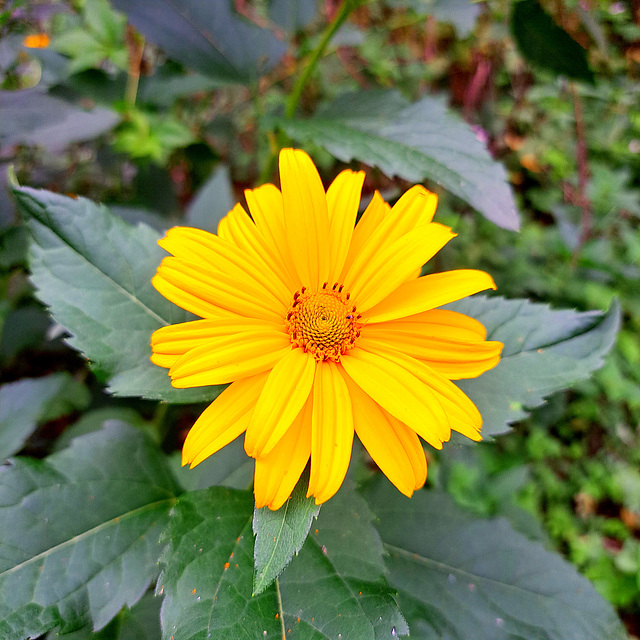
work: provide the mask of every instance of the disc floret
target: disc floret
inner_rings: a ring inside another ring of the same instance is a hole
[[[350,294],[343,291],[344,286],[336,282],[331,287],[326,281],[319,292],[311,292],[305,287],[295,293],[292,305],[286,319],[286,327],[293,345],[313,354],[317,361],[332,360],[338,363],[342,355],[352,348],[360,334],[361,326],[358,321],[361,317],[356,308],[350,301]]]

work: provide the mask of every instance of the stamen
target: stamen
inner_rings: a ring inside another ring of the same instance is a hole
[[[354,347],[356,339],[359,335],[361,326],[356,322],[362,315],[356,313],[356,306],[347,304],[350,294],[342,294],[344,286],[336,282],[330,289],[329,282],[325,282],[318,293],[310,293],[306,286],[294,294],[291,308],[286,317],[286,327],[293,345],[313,354],[317,361],[332,360],[338,363],[341,356]]]

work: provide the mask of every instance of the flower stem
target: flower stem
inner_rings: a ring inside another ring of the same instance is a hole
[[[333,20],[327,27],[319,44],[311,55],[311,58],[296,82],[285,106],[285,117],[290,120],[295,114],[299,104],[304,88],[315,69],[326,48],[333,37],[359,2],[358,0],[344,0],[344,1]]]

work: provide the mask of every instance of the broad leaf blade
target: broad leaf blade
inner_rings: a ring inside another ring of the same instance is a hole
[[[63,632],[91,623],[97,629],[105,626],[124,605],[132,606],[144,593],[157,574],[157,560],[161,550],[159,538],[178,489],[161,453],[142,433],[123,423],[115,423],[97,433],[77,438],[69,448],[42,461],[17,458],[0,471],[0,637],[19,639],[38,635],[59,626]]]
[[[319,145],[342,161],[349,162],[354,159],[379,168],[389,176],[397,176],[412,182],[433,181],[467,202],[490,220],[507,229],[519,229],[519,221],[510,187],[507,183],[505,169],[491,158],[490,154],[468,126],[447,109],[440,99],[426,97],[411,105],[395,91],[367,91],[340,97],[325,110],[308,120],[283,120],[279,125],[294,139]]]
[[[187,226],[196,227],[216,234],[219,221],[233,208],[236,201],[233,192],[228,169],[225,165],[221,165],[213,173],[206,183],[202,186],[189,205],[185,217]]]
[[[0,460],[6,458],[20,450],[26,440],[41,421],[53,420],[73,410],[85,408],[89,402],[89,393],[87,389],[68,374],[63,372],[39,378],[31,379],[27,378],[0,386]]]
[[[205,491],[192,492],[182,496],[174,510],[167,533],[169,543],[163,555],[165,566],[158,582],[158,593],[165,596],[162,611],[163,637],[167,640],[200,640],[223,637],[227,640],[265,639],[323,640],[390,640],[406,632],[406,625],[398,610],[391,590],[382,576],[382,546],[370,522],[371,515],[364,502],[344,487],[323,509],[328,511],[323,525],[319,520],[301,551],[284,570],[279,581],[252,597],[253,567],[253,537],[251,529],[253,498],[250,493],[216,487]]]
[[[379,531],[389,555],[387,561],[390,583],[398,589],[401,608],[409,620],[412,638],[416,640],[439,640],[443,638],[472,638],[476,640],[506,640],[512,638],[535,638],[539,640],[624,640],[626,634],[612,607],[596,592],[593,586],[562,558],[512,530],[504,519],[484,520],[474,518],[457,508],[450,496],[432,491],[418,491],[411,500],[399,496],[388,482],[375,482],[365,494],[379,519]]]
[[[291,496],[279,510],[273,512],[267,507],[254,510],[253,527],[255,538],[254,558],[255,562],[254,593],[259,594],[273,582],[287,565],[293,556],[299,552],[306,539],[314,518],[318,516],[321,507],[315,504],[313,497],[307,498],[305,494],[309,476],[305,473],[298,483]]]
[[[558,74],[593,83],[595,78],[588,64],[586,51],[561,28],[554,21],[542,8],[537,0],[521,0],[514,5],[511,21],[512,30],[518,47],[524,56],[531,62]]]
[[[36,88],[17,91],[0,91],[0,109],[3,115],[0,121],[0,142],[4,145],[17,144],[36,145],[45,147],[50,150],[56,150],[74,142],[93,139],[112,129],[118,123],[119,116],[111,110],[97,107],[91,110],[83,109],[47,94]]]
[[[604,357],[612,347],[620,324],[619,306],[615,302],[606,314],[595,312],[555,311],[544,305],[521,300],[510,300],[494,297],[475,296],[452,304],[447,307],[469,315],[483,323],[488,332],[488,339],[502,341],[505,345],[500,363],[493,369],[474,379],[457,381],[458,386],[473,400],[483,416],[483,436],[494,435],[506,431],[508,425],[527,416],[527,411],[543,404],[545,397],[588,377],[591,372],[602,366]]]
[[[189,315],[165,299],[153,289],[150,282],[165,253],[157,246],[158,234],[143,223],[133,227],[110,213],[108,209],[83,198],[76,199],[26,187],[18,187],[13,189],[31,236],[30,258],[31,276],[40,298],[49,308],[55,319],[73,335],[67,340],[71,346],[83,352],[92,363],[99,378],[109,380],[109,390],[117,395],[136,396],[178,402],[197,402],[213,399],[221,387],[184,390],[173,389],[166,371],[150,363],[150,335],[159,327],[190,319]]]
[[[248,83],[275,66],[286,51],[287,45],[276,38],[274,34],[252,23],[234,11],[230,0],[219,0],[215,2],[203,2],[199,0],[159,0],[155,2],[144,0],[113,0],[114,6],[127,14],[132,24],[152,42],[162,48],[172,58],[193,69],[216,79],[233,83]]]

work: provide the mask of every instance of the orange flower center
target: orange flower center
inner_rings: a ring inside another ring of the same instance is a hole
[[[349,294],[342,294],[343,286],[337,283],[330,287],[325,283],[321,291],[312,294],[304,287],[294,294],[294,300],[287,317],[287,328],[293,345],[312,353],[317,361],[328,360],[339,361],[341,356],[354,346],[356,338],[360,335],[360,326],[357,321],[362,317],[356,311],[356,307],[349,303]]]

